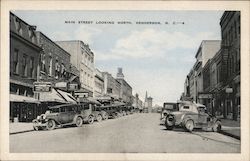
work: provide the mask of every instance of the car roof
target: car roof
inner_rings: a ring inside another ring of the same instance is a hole
[[[57,105],[49,107],[49,109],[53,109],[67,106],[78,105],[76,104],[60,104],[62,105]]]

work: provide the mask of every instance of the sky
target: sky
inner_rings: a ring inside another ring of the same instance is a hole
[[[195,62],[195,55],[202,40],[221,40],[221,30],[219,24],[223,11],[38,11],[16,10],[12,12],[31,25],[37,26],[37,30],[42,32],[54,41],[71,40],[80,40],[89,45],[95,56],[95,67],[102,71],[107,71],[116,77],[117,67],[122,67],[125,79],[133,88],[133,94],[138,93],[140,98],[144,101],[146,91],[153,99],[153,104],[161,105],[165,102],[176,102],[184,91],[184,82],[187,75]],[[160,24],[136,24],[136,22],[160,22]],[[114,24],[101,24],[97,22],[105,22],[113,20]],[[92,21],[92,24],[78,23],[80,21]],[[130,22],[132,24],[116,24],[122,21]],[[65,23],[65,21],[73,21],[76,23]]]

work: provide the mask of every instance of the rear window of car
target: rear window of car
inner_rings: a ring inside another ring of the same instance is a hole
[[[191,107],[187,106],[183,106],[183,109],[189,109]]]

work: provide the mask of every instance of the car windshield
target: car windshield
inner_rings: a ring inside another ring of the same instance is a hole
[[[197,109],[199,113],[206,113],[206,108],[203,106],[198,106]]]

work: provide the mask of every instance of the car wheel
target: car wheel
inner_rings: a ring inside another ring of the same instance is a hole
[[[102,116],[99,114],[96,119],[97,119],[97,122],[101,122],[102,120]]]
[[[88,124],[93,124],[94,120],[94,118],[91,114],[88,118],[88,122],[87,120]]]
[[[76,125],[77,127],[81,127],[83,123],[83,119],[81,117],[77,117],[76,120]]]
[[[108,120],[108,116],[109,118],[108,114],[105,114],[103,117],[104,120]]]
[[[175,120],[173,116],[170,116],[166,117],[165,121],[165,125],[168,130],[172,130],[173,129],[175,124]]]
[[[192,132],[193,128],[194,128],[194,124],[193,120],[187,120],[185,124],[185,127],[187,131]]]
[[[49,120],[47,123],[46,129],[49,130],[53,130],[55,128],[56,124],[54,120]]]
[[[216,132],[220,132],[221,130],[221,122],[220,121],[216,121],[212,128],[213,131]]]

